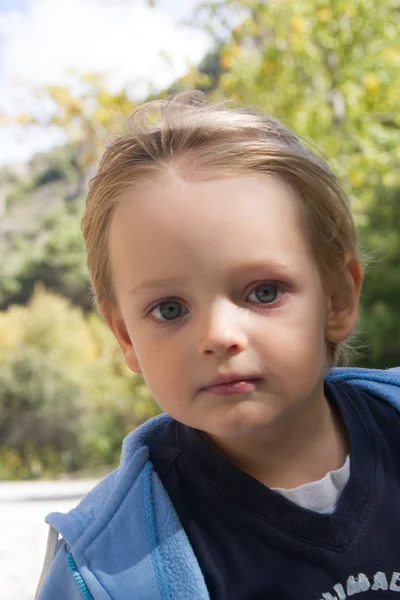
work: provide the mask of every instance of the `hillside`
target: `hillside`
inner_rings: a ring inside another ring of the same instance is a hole
[[[86,309],[90,304],[88,281],[85,273],[83,246],[81,239],[79,225],[83,199],[87,183],[87,177],[78,167],[75,150],[71,145],[54,149],[47,153],[39,153],[27,164],[14,167],[3,167],[0,171],[0,254],[2,266],[0,276],[0,309],[4,309],[13,303],[25,304],[31,295],[36,281],[40,281],[51,289],[60,293]]]

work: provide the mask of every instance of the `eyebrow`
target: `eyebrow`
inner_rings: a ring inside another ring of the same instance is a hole
[[[150,289],[159,288],[164,286],[173,284],[174,285],[178,285],[184,283],[184,279],[176,277],[170,278],[163,278],[151,280],[146,280],[138,285],[131,288],[128,295],[133,295],[140,292]]]
[[[236,270],[238,274],[250,272],[254,272],[262,270],[270,270],[272,273],[272,275],[284,276],[288,276],[292,275],[295,268],[295,264],[285,261],[279,262],[278,260],[270,259],[271,260],[263,259],[256,259],[243,264]]]

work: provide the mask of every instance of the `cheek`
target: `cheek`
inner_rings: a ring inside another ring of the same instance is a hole
[[[143,375],[150,390],[157,401],[162,405],[162,398],[166,396],[178,396],[182,388],[186,384],[184,377],[186,370],[185,366],[179,353],[170,348],[164,348],[164,345],[153,343],[142,345],[138,349],[138,359],[141,366]]]
[[[288,373],[292,373],[299,377],[308,376],[304,371],[320,371],[324,368],[326,359],[325,324],[323,311],[320,304],[310,301],[302,306],[298,305],[289,313],[285,314],[268,328],[263,336],[262,344],[266,361],[270,357],[273,368]]]

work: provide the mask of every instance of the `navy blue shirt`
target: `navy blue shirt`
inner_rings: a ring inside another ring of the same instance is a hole
[[[203,573],[212,600],[344,600],[348,597],[386,599],[400,597],[400,415],[389,404],[346,383],[330,382],[325,385],[326,396],[339,410],[346,426],[350,445],[350,477],[333,514],[319,514],[296,505],[237,468],[203,442],[196,431],[173,420],[153,441],[150,449],[152,462],[168,493],[191,543]]]

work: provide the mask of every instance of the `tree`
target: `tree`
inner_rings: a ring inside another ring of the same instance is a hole
[[[124,362],[118,346],[104,323],[95,315],[86,318],[80,309],[72,307],[66,300],[38,288],[27,306],[14,306],[0,314],[0,329],[3,335],[0,350],[0,478],[16,477],[22,478],[117,464],[119,458],[122,439],[129,431],[159,411],[141,376],[130,373]]]
[[[400,81],[398,66],[400,55],[397,39],[397,32],[400,25],[400,12],[394,0],[383,3],[378,0],[356,0],[350,3],[344,0],[259,1],[228,0],[208,3],[213,31],[221,31],[228,11],[238,13],[227,21],[241,21],[231,31],[227,30],[225,41],[220,51],[220,61],[223,69],[214,92],[214,97],[225,98],[259,106],[289,124],[295,131],[321,148],[341,173],[346,172],[350,177],[354,197],[373,200],[371,189],[375,184],[394,185],[393,169],[400,159],[399,140],[400,118],[397,110]],[[365,207],[355,206],[361,213]]]
[[[92,172],[90,168],[97,163],[103,152],[105,146],[112,137],[119,134],[126,129],[126,119],[137,104],[133,101],[134,91],[127,87],[114,92],[109,89],[106,82],[106,76],[98,73],[87,73],[82,76],[77,74],[73,76],[69,85],[49,85],[33,92],[39,102],[35,103],[38,109],[29,114],[21,114],[16,119],[21,123],[60,127],[67,135],[68,142],[76,148],[76,166],[79,170],[80,176],[80,185],[77,190],[76,196],[82,195],[85,191],[87,181]],[[44,105],[50,107],[46,113],[40,107]]]
[[[83,241],[80,226],[80,220],[84,204],[83,197],[76,198],[76,188],[79,177],[76,166],[76,153],[73,147],[57,148],[48,153],[36,155],[24,169],[24,174],[14,178],[5,195],[5,217],[0,224],[0,253],[3,257],[0,278],[0,308],[4,309],[13,303],[24,304],[29,301],[36,283],[40,282],[48,288],[68,298],[76,305],[88,310],[92,307],[92,302]]]

